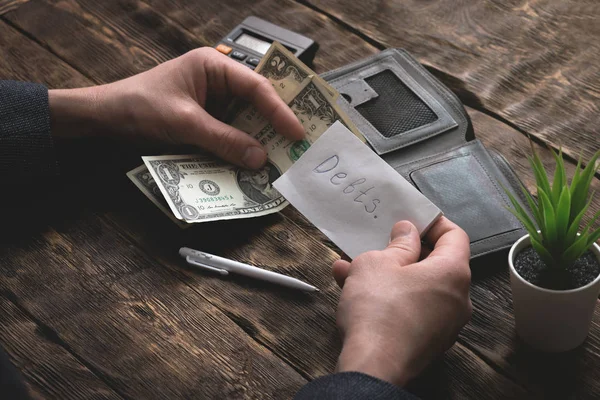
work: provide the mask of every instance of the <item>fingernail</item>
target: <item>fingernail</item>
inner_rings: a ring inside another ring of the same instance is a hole
[[[410,222],[406,221],[399,221],[394,228],[393,232],[393,236],[396,237],[406,236],[410,235],[413,226]]]
[[[249,169],[257,169],[261,167],[264,163],[266,158],[266,153],[262,148],[255,146],[250,146],[246,151],[242,159],[242,163]]]

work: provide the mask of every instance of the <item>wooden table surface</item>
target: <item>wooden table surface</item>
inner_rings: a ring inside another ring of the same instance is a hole
[[[140,164],[139,155],[147,150],[120,143],[59,143],[64,173],[59,182],[29,181],[20,186],[3,186],[0,237],[0,341],[38,398],[217,399],[289,399],[305,382],[333,371],[340,345],[335,325],[335,309],[340,292],[330,275],[330,264],[339,257],[334,247],[291,206],[279,214],[257,219],[203,224],[183,232],[152,206],[125,177],[126,171]],[[78,87],[114,81],[135,74],[198,47],[214,44],[247,16],[254,15],[309,36],[322,45],[315,58],[315,70],[320,73],[373,54],[387,47],[404,47],[461,97],[473,121],[477,138],[506,157],[529,189],[535,192],[526,160],[529,134],[548,165],[552,163],[548,147],[564,149],[571,173],[579,153],[587,158],[600,147],[600,3],[595,0],[441,0],[435,1],[243,0],[0,0],[0,78],[42,82],[52,88]],[[533,353],[516,339],[505,252],[473,264],[473,316],[454,347],[410,386],[422,398],[485,399],[520,398],[586,399],[600,397],[600,307],[596,311],[590,335],[584,345],[570,353],[553,356]],[[185,267],[176,253],[182,244],[271,267],[319,286],[320,295],[303,295],[258,282],[200,274]],[[595,198],[591,212],[600,211],[600,197]],[[591,184],[599,191],[600,179]]]

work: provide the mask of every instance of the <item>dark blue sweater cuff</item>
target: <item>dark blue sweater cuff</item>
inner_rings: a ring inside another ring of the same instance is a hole
[[[47,88],[40,84],[10,81],[0,81],[0,178],[16,181],[22,178],[55,176],[58,172],[58,168],[50,126],[50,114]]]
[[[310,400],[314,399],[331,400],[418,400],[418,398],[390,383],[362,373],[356,372],[345,372],[334,374],[321,377],[305,385],[295,396],[295,400]]]

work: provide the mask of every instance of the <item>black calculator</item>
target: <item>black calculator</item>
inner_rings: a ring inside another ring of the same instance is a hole
[[[262,58],[269,48],[273,41],[277,41],[289,50],[304,63],[310,65],[319,46],[314,40],[271,23],[256,17],[248,17],[219,42],[214,47],[219,51],[252,69],[256,68]]]

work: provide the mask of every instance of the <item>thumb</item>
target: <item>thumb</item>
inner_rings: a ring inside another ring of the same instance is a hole
[[[185,142],[201,147],[213,153],[228,162],[250,169],[257,169],[264,165],[267,157],[266,151],[256,139],[244,132],[220,121],[214,118],[198,105],[194,111],[189,113],[190,120],[185,122],[184,128],[187,135]]]
[[[341,259],[334,262],[332,266],[332,274],[337,283],[340,288],[343,288],[346,279],[349,273],[349,268],[350,270],[351,263],[345,260]]]
[[[404,266],[415,263],[419,260],[421,249],[421,241],[416,227],[408,221],[399,221],[393,226],[391,234],[391,240],[387,247],[383,251],[392,256],[402,266]]]

